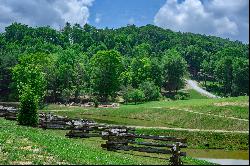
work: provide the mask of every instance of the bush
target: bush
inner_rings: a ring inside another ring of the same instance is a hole
[[[34,127],[38,125],[38,111],[37,113],[38,107],[38,97],[34,94],[29,86],[26,86],[23,90],[20,96],[20,110],[18,114],[18,122],[20,125],[33,126],[35,126]]]
[[[148,101],[152,101],[159,100],[160,96],[161,98],[160,88],[153,83],[155,82],[147,81],[145,82],[144,82],[139,85],[139,89],[144,92],[145,96],[145,100]]]
[[[127,104],[127,102],[134,102],[136,104],[139,102],[143,102],[145,100],[145,96],[144,92],[139,89],[134,89],[130,87],[127,87],[123,93],[123,98]]]
[[[62,95],[61,93],[62,101],[66,104],[67,103],[68,104],[70,100],[71,96],[73,96],[73,90],[69,89],[70,88],[66,88],[62,90]]]
[[[128,87],[122,86],[122,96],[125,103],[128,103],[131,99],[130,98],[130,94],[133,89],[132,86],[126,86]]]
[[[143,102],[145,100],[145,96],[144,92],[139,89],[134,89],[130,92],[129,96],[131,99],[133,103],[134,101],[136,105],[138,102]]]
[[[93,101],[95,107],[98,108],[99,104],[97,97],[93,96],[95,97],[92,97],[92,101]]]
[[[186,99],[190,98],[190,94],[188,92],[180,91],[174,96],[174,100],[188,100]]]

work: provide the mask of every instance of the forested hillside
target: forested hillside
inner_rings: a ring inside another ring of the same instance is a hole
[[[249,45],[237,41],[233,41],[212,36],[208,36],[196,34],[175,32],[150,25],[139,27],[131,25],[117,29],[98,29],[87,24],[82,27],[78,24],[72,25],[68,23],[59,31],[49,27],[38,27],[34,28],[18,23],[14,23],[5,29],[0,35],[0,100],[5,101],[17,101],[20,94],[28,89],[33,89],[34,95],[39,96],[38,99],[50,102],[62,101],[66,102],[73,98],[77,100],[84,95],[91,96],[94,100],[113,100],[118,94],[123,96],[126,101],[157,100],[162,94],[169,93],[174,93],[184,86],[184,78],[189,76],[200,81],[204,81],[206,87],[211,90],[215,91],[222,96],[236,96],[249,94]]]

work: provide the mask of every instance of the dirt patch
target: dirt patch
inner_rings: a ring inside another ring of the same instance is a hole
[[[6,142],[6,144],[12,144],[13,143],[13,139],[8,139]]]
[[[32,150],[32,146],[26,146],[24,147],[19,148],[22,150],[27,150],[31,151]]]
[[[214,105],[219,107],[226,106],[236,106],[245,107],[249,107],[249,102],[221,102],[219,103],[214,103]]]
[[[68,163],[63,161],[64,162],[57,162],[57,165],[70,165]]]
[[[24,146],[26,147],[22,147],[19,149],[24,150],[31,151],[35,153],[37,153],[42,150],[38,148],[32,148],[32,146]]]
[[[42,154],[33,154],[29,157],[32,159],[37,159],[41,161],[42,161],[43,164],[48,165],[63,165],[68,164],[67,162],[63,160],[64,161],[61,161],[56,157],[50,155],[46,152]]]
[[[31,150],[35,153],[39,153],[37,152],[42,151],[40,149],[36,148]]]
[[[11,163],[14,165],[32,165],[32,162],[30,161],[15,161]]]

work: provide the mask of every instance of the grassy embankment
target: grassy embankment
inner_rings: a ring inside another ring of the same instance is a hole
[[[157,164],[167,164],[166,155],[158,155],[135,152],[112,152],[103,150],[100,145],[105,142],[100,138],[78,139],[69,139],[64,136],[66,131],[48,130],[44,130],[37,128],[33,128],[21,126],[16,125],[16,122],[4,120],[3,118],[0,118],[0,165],[13,164],[13,165],[26,164],[24,165],[33,164],[102,164],[106,165],[111,164],[124,164],[128,165],[133,164],[142,164],[146,165],[148,164],[152,165]],[[191,164],[200,165],[206,165],[211,164],[205,161],[198,160],[188,157],[183,158],[184,164],[191,165]]]
[[[179,101],[160,101],[152,102],[136,105],[121,105],[120,108],[95,108],[73,107],[69,107],[54,105],[50,105],[42,111],[49,111],[63,116],[88,118],[103,122],[125,125],[132,125],[156,127],[188,128],[193,129],[222,130],[235,131],[233,130],[245,131],[249,130],[248,124],[249,114],[248,107],[249,109],[249,97],[239,97],[235,98],[209,99],[177,100]],[[231,119],[235,117],[240,119]]]
[[[137,129],[136,132],[141,134],[141,133],[145,134],[156,135],[175,136],[176,137],[187,138],[188,140],[188,148],[191,149],[215,149],[234,150],[248,150],[249,148],[249,136],[248,134],[240,133],[222,133],[204,132],[200,132],[180,131],[171,130],[153,129]]]
[[[185,90],[189,93],[189,98],[187,99],[208,99],[208,97],[204,95],[202,95],[196,91],[192,89],[187,89],[189,90]]]
[[[130,125],[154,127],[184,128],[191,129],[220,130],[235,131],[233,130],[245,131],[249,131],[249,103],[249,97],[237,97],[235,98],[209,99],[197,99],[173,101],[162,101],[152,102],[136,105],[121,105],[120,108],[95,108],[69,107],[54,105],[50,105],[43,110],[53,112],[60,115],[71,117],[78,117],[92,119],[101,122],[124,125]],[[225,133],[203,132],[179,131],[155,129],[138,129],[137,132],[161,135],[170,135],[184,137],[188,138],[190,148],[230,149],[240,149],[244,150],[248,149],[248,133]],[[234,118],[240,118],[238,119],[232,119]]]
[[[223,86],[218,82],[206,81],[206,83],[205,85],[205,81],[201,81],[199,82],[199,86],[200,86],[210,92],[218,96],[223,96],[223,88],[222,88]]]

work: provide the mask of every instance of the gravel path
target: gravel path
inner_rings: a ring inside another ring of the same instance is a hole
[[[189,86],[196,91],[203,95],[207,96],[211,98],[220,98],[220,97],[213,94],[205,90],[200,87],[199,86],[197,82],[193,80],[186,80],[186,81],[188,85]]]

